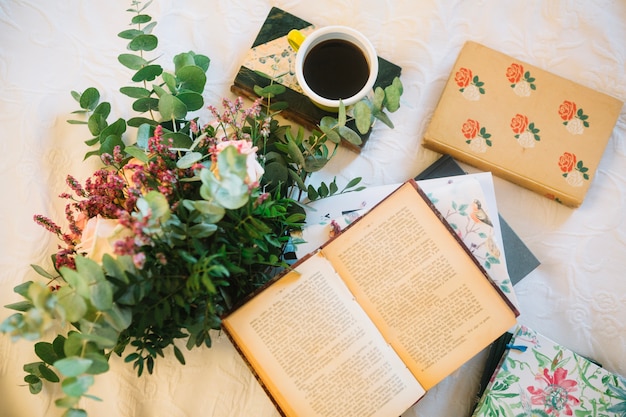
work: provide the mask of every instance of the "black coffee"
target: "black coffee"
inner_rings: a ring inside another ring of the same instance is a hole
[[[322,42],[313,47],[308,53],[304,61],[303,70],[303,75],[310,88],[319,95],[328,99],[345,99],[352,96],[362,89],[369,77],[369,68],[366,58],[358,47],[348,41],[331,39]]]

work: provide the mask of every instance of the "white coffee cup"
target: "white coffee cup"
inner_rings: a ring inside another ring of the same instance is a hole
[[[333,112],[337,112],[341,101],[347,108],[364,98],[373,89],[378,73],[378,59],[376,51],[369,40],[362,34],[354,29],[344,26],[327,26],[316,30],[306,36],[297,30],[292,30],[288,35],[288,41],[292,48],[297,51],[295,63],[296,78],[305,95],[310,98],[312,102],[322,109]]]

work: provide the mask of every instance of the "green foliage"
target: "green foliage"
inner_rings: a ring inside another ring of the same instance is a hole
[[[34,395],[42,391],[44,381],[60,384],[63,396],[55,401],[67,417],[85,417],[87,413],[77,406],[82,398],[99,399],[89,394],[96,375],[109,371],[109,359],[114,353],[133,366],[139,376],[154,371],[156,360],[171,351],[181,364],[186,364],[181,347],[211,346],[211,330],[220,330],[222,316],[285,267],[290,267],[282,258],[292,230],[301,228],[306,216],[298,200],[312,200],[363,189],[357,177],[341,188],[334,178],[330,183],[310,184],[312,174],[322,169],[335,153],[341,140],[360,145],[360,135],[346,125],[353,119],[360,134],[368,132],[376,119],[393,126],[386,113],[398,110],[402,87],[398,78],[387,88],[379,88],[350,110],[341,105],[336,116],[325,117],[311,133],[280,125],[275,118],[287,105],[279,100],[286,87],[276,83],[254,89],[267,106],[254,105],[250,111],[243,111],[236,102],[227,104],[227,118],[211,112],[218,122],[201,127],[189,113],[204,108],[203,94],[210,58],[190,51],[173,56],[174,72],[168,72],[146,54],[158,48],[158,38],[152,32],[157,23],[145,12],[150,2],[131,1],[131,28],[117,34],[128,42],[127,52],[119,55],[118,62],[131,71],[132,85],[123,86],[119,92],[132,99],[132,108],[141,115],[127,119],[113,117],[110,102],[102,101],[100,92],[91,86],[82,92],[71,91],[84,120],[72,119],[67,122],[86,126],[91,137],[84,142],[91,148],[84,157],[99,156],[106,165],[99,173],[114,181],[99,185],[106,190],[91,201],[87,192],[72,187],[78,197],[67,204],[71,233],[57,233],[65,247],[52,257],[53,273],[37,265],[31,266],[46,282],[30,281],[14,287],[22,301],[5,306],[17,312],[0,324],[1,332],[36,342],[33,346],[39,361],[24,365],[24,381]],[[122,248],[114,257],[107,252],[97,260],[90,259],[80,240],[85,232],[74,223],[78,212],[92,220],[115,221],[114,239]],[[42,340],[52,328],[67,328],[51,342]],[[127,137],[128,127],[136,129],[136,139]],[[98,200],[116,194],[106,205]],[[233,144],[216,151],[218,145],[229,141]],[[97,202],[88,209],[80,204]],[[263,172],[257,179],[253,167]],[[127,236],[115,234],[125,229]]]

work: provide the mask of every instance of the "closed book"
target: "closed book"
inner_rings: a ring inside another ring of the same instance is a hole
[[[259,98],[254,90],[254,86],[265,87],[272,83],[284,85],[287,91],[272,99],[272,102],[280,101],[287,103],[288,107],[280,112],[282,116],[310,130],[315,129],[323,117],[328,116],[336,117],[336,113],[330,113],[319,108],[303,93],[296,80],[294,67],[295,61],[295,51],[288,45],[287,34],[293,29],[297,29],[306,35],[317,29],[315,25],[303,19],[277,7],[272,7],[244,59],[231,87],[231,91],[239,95],[253,99]],[[374,87],[386,87],[390,85],[395,77],[399,77],[401,73],[401,67],[379,56],[378,61],[379,72]],[[359,152],[368,139],[371,132],[361,135],[361,145],[356,145],[344,140],[341,144],[354,151]],[[356,131],[356,127],[353,121],[348,123],[349,127]]]
[[[582,203],[593,180],[599,163],[615,125],[623,104],[620,100],[567,79],[475,42],[468,41],[460,52],[423,139],[423,146],[436,151],[449,154],[458,160],[508,180],[568,206],[577,207]]]
[[[493,346],[499,346],[503,352],[495,371],[491,376],[471,417],[562,416],[623,416],[626,411],[626,381],[622,377],[603,368],[598,364],[526,326],[518,326],[512,335],[505,335]]]

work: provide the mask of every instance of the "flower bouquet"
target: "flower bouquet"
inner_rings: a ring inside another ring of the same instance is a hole
[[[0,330],[15,337],[35,341],[34,349],[39,361],[24,365],[25,380],[33,394],[42,391],[43,381],[60,382],[63,394],[55,403],[66,410],[64,416],[86,416],[86,411],[78,406],[81,398],[86,397],[96,375],[108,371],[112,353],[133,365],[139,375],[153,372],[156,359],[171,350],[181,364],[186,363],[180,345],[190,349],[203,345],[211,346],[210,330],[220,329],[221,317],[282,269],[290,267],[284,255],[292,241],[290,232],[301,227],[306,219],[301,202],[360,189],[358,177],[340,189],[335,180],[315,187],[309,183],[311,173],[320,170],[333,156],[340,139],[354,140],[359,136],[345,125],[352,116],[360,133],[367,133],[376,118],[393,127],[385,111],[397,110],[403,87],[398,79],[385,89],[379,88],[356,106],[351,117],[342,105],[336,117],[326,117],[311,133],[281,125],[275,117],[284,107],[279,98],[285,87],[275,83],[255,90],[260,98],[247,107],[241,98],[223,100],[221,108],[204,104],[203,95],[210,58],[189,51],[174,56],[174,72],[169,72],[145,55],[159,46],[153,30],[157,23],[145,12],[149,3],[131,2],[132,28],[117,35],[128,40],[128,53],[119,54],[118,61],[132,72],[133,85],[121,87],[120,92],[133,99],[132,107],[140,116],[108,122],[112,107],[94,87],[72,94],[79,103],[81,119],[68,122],[85,125],[91,134],[86,157],[99,157],[103,165],[82,183],[71,176],[66,177],[69,191],[60,196],[68,201],[65,212],[66,224],[63,228],[46,216],[35,215],[35,221],[57,236],[60,242],[49,269],[32,265],[44,280],[25,282],[14,289],[24,299],[6,307],[18,311],[0,324]],[[210,121],[189,117],[190,112],[208,110]],[[57,336],[46,340],[51,331]]]

